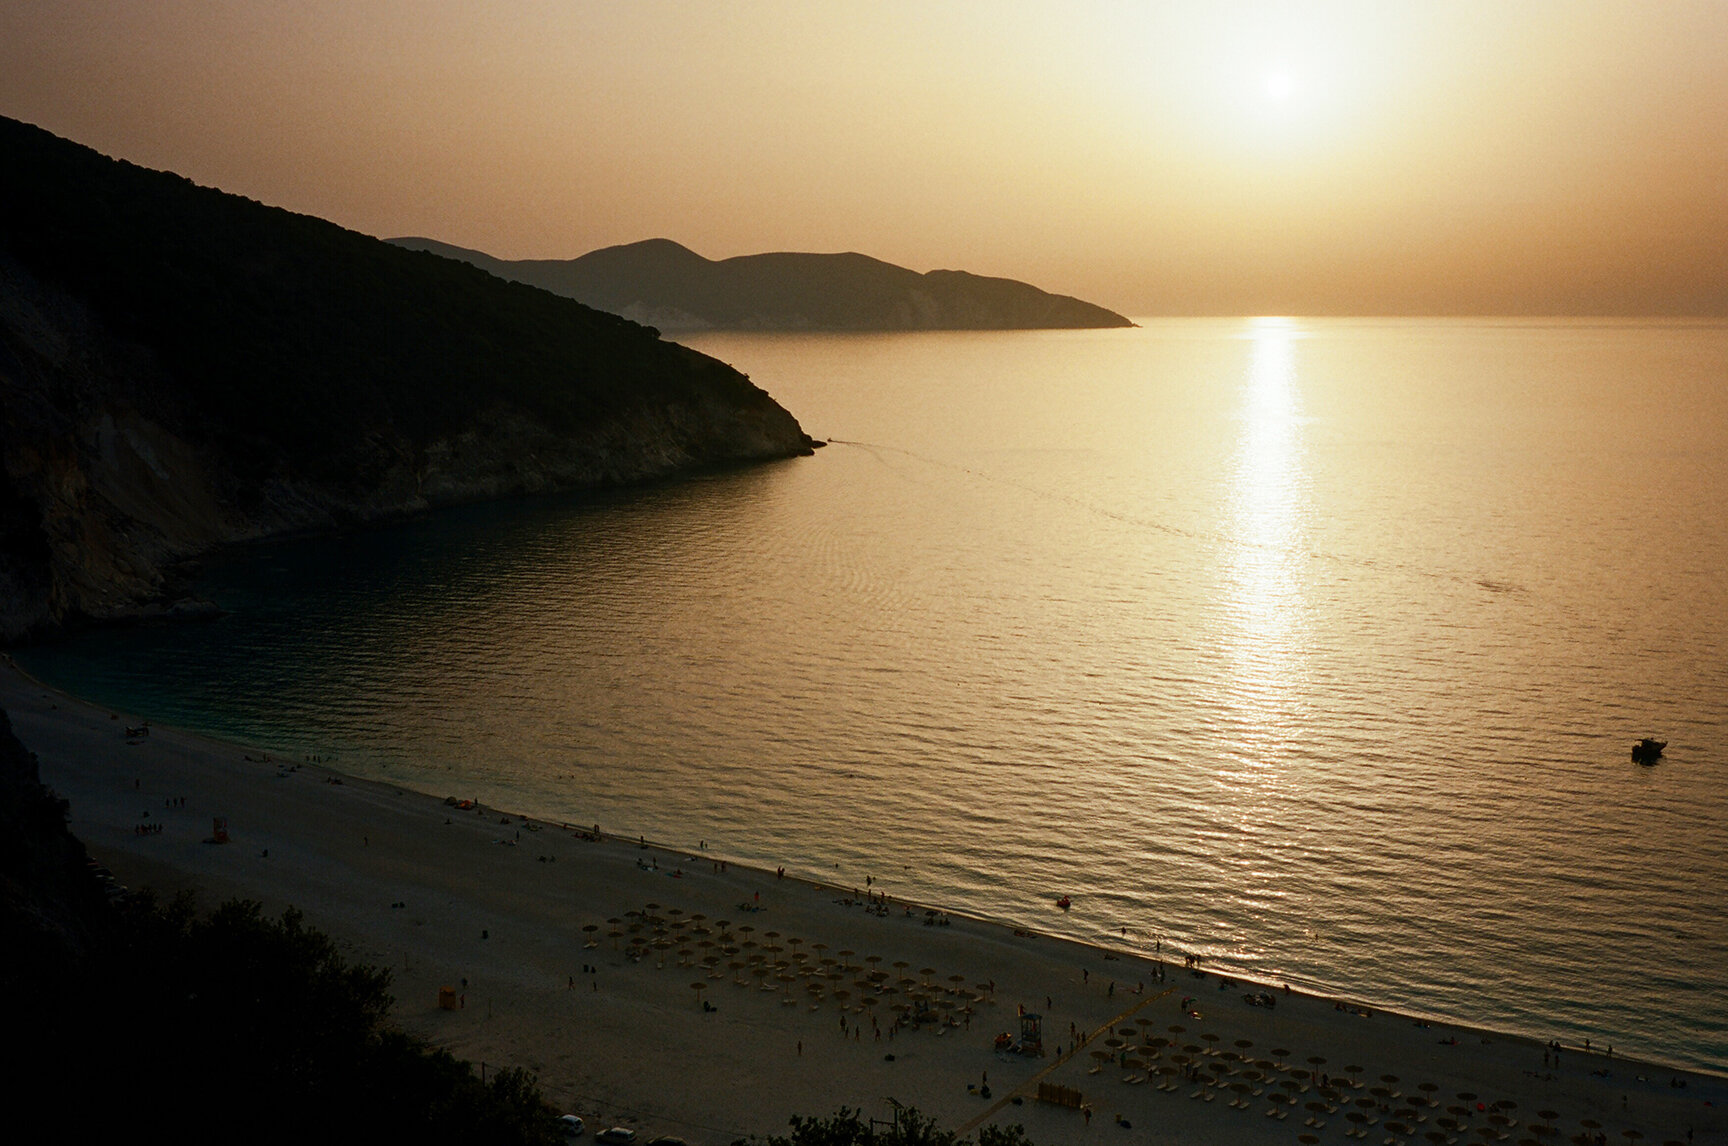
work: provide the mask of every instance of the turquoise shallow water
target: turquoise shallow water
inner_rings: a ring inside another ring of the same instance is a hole
[[[1728,326],[1716,324],[1221,320],[1148,322],[1141,330],[873,336],[707,335],[686,340],[745,369],[832,446],[807,459],[647,489],[457,510],[391,528],[250,550],[212,566],[205,590],[232,611],[209,625],[141,627],[17,650],[31,672],[124,708],[412,784],[860,884],[1095,940],[1197,951],[1220,967],[1541,1037],[1599,1040],[1650,1058],[1728,1071],[1728,731]],[[1671,741],[1660,767],[1633,766],[1627,748],[1644,734]]]

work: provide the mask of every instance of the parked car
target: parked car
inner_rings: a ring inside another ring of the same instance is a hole
[[[635,1131],[624,1127],[615,1126],[599,1132],[596,1136],[596,1141],[611,1146],[630,1146],[634,1143],[637,1136]]]
[[[566,1139],[580,1137],[585,1133],[585,1124],[582,1118],[573,1114],[564,1114],[559,1120],[560,1128]]]

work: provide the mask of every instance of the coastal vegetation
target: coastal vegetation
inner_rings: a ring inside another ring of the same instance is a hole
[[[188,895],[163,903],[148,893],[109,898],[66,824],[67,804],[39,783],[34,758],[19,744],[0,710],[0,840],[0,986],[8,1000],[17,1058],[11,1081],[53,1125],[37,1124],[44,1140],[88,1141],[117,1136],[204,1136],[214,1128],[255,1141],[411,1141],[508,1145],[560,1143],[555,1112],[542,1100],[535,1077],[520,1069],[500,1069],[482,1081],[470,1066],[390,1025],[389,971],[346,962],[331,939],[308,925],[295,909],[270,919],[256,902],[233,900],[205,914]]]
[[[971,1141],[941,1127],[934,1118],[924,1115],[914,1107],[896,1108],[893,1119],[885,1125],[864,1118],[861,1111],[842,1107],[829,1117],[794,1116],[790,1121],[791,1130],[788,1135],[767,1137],[765,1146],[957,1146]],[[987,1124],[979,1128],[975,1146],[1032,1146],[1021,1125]]]

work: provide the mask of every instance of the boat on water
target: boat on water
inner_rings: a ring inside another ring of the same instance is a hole
[[[1650,738],[1645,738],[1631,748],[1631,759],[1635,762],[1648,766],[1654,765],[1662,755],[1667,743]]]

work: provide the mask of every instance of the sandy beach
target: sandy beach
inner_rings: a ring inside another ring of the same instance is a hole
[[[477,1063],[533,1068],[551,1101],[599,1126],[620,1124],[706,1146],[784,1130],[791,1114],[827,1115],[844,1104],[885,1120],[897,1101],[957,1128],[1020,1122],[1036,1143],[1185,1143],[1728,1142],[1726,1080],[1608,1056],[1607,1048],[1565,1047],[1397,1016],[1185,968],[1179,952],[1138,958],[898,902],[868,906],[869,888],[815,884],[725,862],[721,853],[669,851],[629,835],[623,825],[559,825],[376,783],[164,727],[127,737],[148,715],[101,710],[32,681],[7,662],[0,674],[0,699],[23,742],[40,757],[43,781],[71,801],[73,832],[128,886],[197,890],[208,907],[231,895],[260,899],[272,913],[296,905],[353,958],[393,969],[396,1022]],[[1021,1010],[1041,1015],[1042,1055],[997,1050],[998,1035],[1021,1036]],[[1061,1088],[1078,1107],[1039,1100],[1040,1086]],[[210,843],[215,818],[226,818],[229,842]],[[440,988],[455,991],[456,1009],[439,1007]],[[1275,1006],[1248,1002],[1264,990]]]

